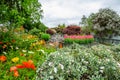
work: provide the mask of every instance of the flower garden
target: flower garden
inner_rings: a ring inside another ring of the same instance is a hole
[[[100,42],[100,39],[105,38],[109,39],[108,40],[117,35],[118,37],[120,34],[120,17],[116,12],[112,10],[107,8],[103,9],[100,9],[98,13],[91,14],[89,17],[82,16],[84,17],[80,20],[84,20],[81,22],[83,26],[75,25],[67,25],[63,24],[56,26],[58,27],[50,28],[46,27],[40,20],[42,17],[42,13],[40,1],[39,3],[38,0],[24,0],[26,1],[18,0],[17,1],[11,0],[7,1],[3,0],[0,3],[0,12],[1,10],[0,17],[0,80],[120,80],[120,40],[116,40],[118,41],[118,43]]]
[[[56,39],[54,35],[49,34],[53,31],[51,31],[47,33],[39,33],[40,36],[29,34],[31,33],[25,33],[23,29],[16,32],[15,28],[14,32],[8,31],[4,29],[5,30],[1,30],[0,47],[0,79],[5,80],[37,80],[64,80],[68,79],[69,80],[97,80],[107,80],[107,79],[111,80],[111,78],[114,80],[119,80],[120,78],[120,53],[120,48],[119,50],[120,45],[109,45],[109,46],[97,43],[95,44],[94,36],[92,35],[79,35],[75,33],[72,28],[73,33],[70,33],[74,35],[65,34],[63,33],[60,39],[57,37],[57,42],[53,42],[56,40],[50,40],[52,36]],[[56,33],[53,32],[55,36]]]

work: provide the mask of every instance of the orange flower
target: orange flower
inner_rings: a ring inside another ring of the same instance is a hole
[[[33,64],[33,61],[32,60],[28,60],[29,63]]]
[[[11,68],[10,66],[10,72],[15,71],[17,71],[17,67],[16,66],[12,66]]]
[[[7,57],[3,55],[1,56],[0,57],[0,61],[5,62],[7,58],[5,58]]]
[[[18,77],[19,75],[18,71],[16,71],[18,70],[14,71],[14,77]]]

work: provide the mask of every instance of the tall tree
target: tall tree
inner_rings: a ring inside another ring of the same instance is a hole
[[[0,3],[0,24],[3,24],[7,26],[9,25],[9,28],[14,27],[21,26],[22,24],[25,28],[30,29],[31,29],[31,28],[34,24],[35,23],[39,23],[41,18],[42,18],[42,12],[43,12],[41,8],[41,4],[37,1],[39,0],[1,0]]]
[[[91,21],[92,19],[93,26],[94,27],[92,27],[95,32],[96,32],[97,36],[102,37],[112,37],[114,35],[119,35],[120,33],[120,17],[116,12],[111,9],[107,8],[103,9],[100,9],[98,13],[96,13],[93,15],[92,16]]]

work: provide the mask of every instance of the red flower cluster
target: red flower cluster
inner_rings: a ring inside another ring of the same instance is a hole
[[[27,68],[35,70],[35,67],[32,60],[28,60],[30,61],[24,62],[21,64],[16,65],[17,68]]]
[[[82,35],[84,36],[78,35],[69,35],[71,36],[68,35],[64,35],[65,40],[66,38],[75,39],[91,39],[95,38],[91,35]]]
[[[32,60],[28,60],[27,62],[23,62],[22,64],[19,64],[15,66],[13,66],[10,68],[10,72],[14,72],[14,76],[16,77],[20,76],[19,75],[18,69],[21,68],[27,68],[35,70],[35,67]]]

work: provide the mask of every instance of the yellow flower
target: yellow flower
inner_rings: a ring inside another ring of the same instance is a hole
[[[40,40],[40,44],[43,45],[45,44],[45,41],[44,40]]]
[[[14,57],[13,59],[12,57],[12,62],[18,62],[19,60],[19,58],[18,57]]]

